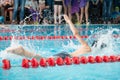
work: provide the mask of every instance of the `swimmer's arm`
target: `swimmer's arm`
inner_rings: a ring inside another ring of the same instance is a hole
[[[37,54],[30,52],[26,50],[21,46],[20,46],[16,48],[8,48],[6,51],[17,55],[24,56],[28,58],[35,58],[39,60],[41,58],[43,58],[38,54]]]
[[[91,52],[91,48],[90,47],[81,37],[81,35],[79,35],[78,31],[75,27],[74,25],[68,17],[69,16],[64,15],[64,18],[67,23],[68,23],[73,34],[78,40],[81,44],[81,47],[77,50],[72,53],[71,52],[71,56],[78,56],[85,53]]]
[[[91,52],[91,48],[88,46],[81,46],[80,48],[75,51],[69,54],[73,57],[75,56],[79,56],[83,54]]]
[[[74,24],[72,22],[68,17],[69,16],[64,15],[64,18],[67,23],[68,23],[71,30],[73,34],[78,40],[82,45],[86,45],[87,43],[81,38],[81,34],[80,36],[79,33],[77,29],[78,28],[75,28]]]

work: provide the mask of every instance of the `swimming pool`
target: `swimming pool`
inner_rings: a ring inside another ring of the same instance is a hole
[[[5,49],[10,46],[14,47],[20,45],[21,45],[26,49],[39,54],[39,52],[42,56],[47,57],[53,56],[52,55],[62,51],[71,52],[78,48],[79,48],[80,44],[78,43],[76,39],[72,38],[73,39],[67,38],[67,39],[63,37],[60,36],[65,36],[69,37],[73,35],[72,34],[68,26],[69,25],[61,25],[57,26],[53,25],[27,25],[23,27],[16,25],[10,25],[10,27],[9,29],[5,29],[1,28],[0,31],[0,36],[4,36],[4,39],[2,37],[0,40],[0,61],[4,58],[10,59],[11,63],[11,65],[16,66],[21,65],[21,60],[22,62],[23,57],[18,56],[10,54],[5,53]],[[23,80],[21,79],[28,80],[119,80],[120,78],[119,73],[120,75],[120,68],[119,70],[120,63],[118,62],[114,62],[116,63],[105,63],[87,64],[73,65],[67,66],[69,65],[51,67],[41,68],[43,67],[35,68],[36,69],[32,68],[26,69],[19,67],[11,67],[11,69],[9,70],[2,70],[4,69],[0,68],[0,80]],[[100,42],[104,42],[108,45],[107,48],[101,50],[99,47],[97,49],[93,48],[94,49],[90,54],[86,54],[83,56],[87,56],[91,55],[94,56],[98,55],[102,56],[103,55],[120,55],[120,26],[119,28],[120,25],[104,25],[100,24],[102,25],[93,25],[85,26],[87,25],[76,26],[79,30],[80,34],[84,37],[87,42],[88,40],[88,44],[91,45],[92,41],[98,38]],[[7,36],[14,36],[15,40],[11,40],[11,38],[5,38]],[[53,36],[56,36],[60,38],[53,38]],[[0,67],[1,65],[2,67],[2,62],[0,62]],[[28,36],[24,38],[23,37],[23,36]],[[33,36],[34,38],[30,37]],[[90,37],[85,37],[88,36]],[[42,35],[42,39],[41,37]],[[52,35],[52,39],[51,37]]]

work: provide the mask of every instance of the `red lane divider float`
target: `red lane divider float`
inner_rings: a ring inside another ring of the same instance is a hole
[[[50,39],[48,40],[61,39],[76,39],[76,37],[74,36],[13,36],[15,37],[11,36],[0,36],[0,41],[5,40],[12,40],[14,38],[16,40],[43,40]],[[119,38],[120,36],[118,35],[113,35],[114,38]],[[82,38],[86,38],[90,37],[86,35],[85,36],[81,36]],[[94,36],[93,36],[94,38],[96,37]]]
[[[2,61],[3,65],[2,68],[6,70],[11,68],[11,65],[9,60],[5,59],[3,60]]]
[[[110,55],[112,56],[94,56],[96,57],[91,56],[85,57],[86,56],[78,57],[72,57],[74,58],[67,57],[64,59],[63,59],[60,57],[59,57],[55,59],[52,57],[45,59],[46,58],[41,58],[38,62],[38,60],[34,58],[31,60],[26,59],[26,58],[22,60],[22,62],[21,67],[26,68],[30,68],[30,67],[34,68],[38,68],[39,66],[43,67],[47,67],[48,66],[53,67],[57,65],[60,66],[64,65],[68,65],[77,64],[75,65],[81,64],[85,64],[90,63],[91,64],[100,63],[104,63],[102,62],[106,63],[110,62],[108,63],[113,62],[120,62],[120,55],[116,56],[114,55]],[[10,61],[6,59],[5,59],[3,60],[2,61],[3,65],[2,68],[6,70],[10,69],[11,67]]]
[[[11,36],[0,36],[0,40],[12,40],[14,38],[16,40],[23,40],[27,39],[32,40],[43,40],[47,39],[51,40],[56,39],[75,39],[77,37],[73,36],[13,36],[15,37]],[[88,38],[88,36],[80,36],[83,38]]]

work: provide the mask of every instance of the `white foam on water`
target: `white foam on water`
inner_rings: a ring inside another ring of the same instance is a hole
[[[104,29],[100,31],[99,31],[93,35],[97,35],[97,39],[95,40],[99,41],[97,43],[97,47],[92,47],[92,53],[94,54],[98,53],[96,54],[103,55],[117,54],[118,54],[120,53],[117,53],[118,51],[116,53],[116,49],[117,51],[119,46],[120,48],[120,46],[116,45],[120,42],[120,38],[114,38],[113,35],[119,35],[119,31],[120,31],[119,29]],[[108,47],[106,47],[102,49],[101,50],[101,46],[103,43],[108,45],[106,46]],[[89,40],[91,40],[93,36],[92,34],[88,39]]]
[[[97,40],[97,46],[95,47],[96,46],[91,47],[92,51],[91,53],[90,51],[90,55],[108,55],[119,54],[120,52],[119,47],[120,49],[120,46],[117,44],[120,44],[120,38],[114,38],[113,35],[119,35],[120,31],[119,29],[103,29],[101,30],[96,32],[89,36],[89,38],[85,41],[91,46],[94,40]],[[68,44],[64,44],[63,42],[62,47],[67,51],[69,50],[67,49],[72,49],[76,50],[76,49],[80,48],[80,43],[76,44],[73,40],[70,40],[66,43]],[[107,45],[107,47],[106,47],[102,49],[101,50],[101,46],[103,43]],[[97,38],[94,38],[94,34],[96,37]]]
[[[4,50],[0,52],[0,58],[5,59],[10,59],[14,60],[17,59],[21,59],[22,57],[23,56],[19,56],[12,53],[5,51],[8,49],[12,48],[16,48],[20,46],[21,46],[17,40],[12,40],[11,43],[11,45],[7,48]]]
[[[120,31],[119,29],[118,29],[112,28],[114,29],[103,29],[94,33],[92,30],[92,32],[93,34],[89,36],[89,37],[86,41],[91,44],[90,42],[94,40],[93,36],[94,38],[94,34],[95,35],[98,42],[97,43],[97,47],[92,47],[92,51],[90,55],[108,55],[115,54],[119,54],[120,51],[119,50],[120,46],[117,44],[120,44],[120,38],[114,38],[113,36],[114,34],[119,35]],[[37,53],[40,52],[41,52],[39,48],[41,47],[37,47],[33,44],[35,43],[31,43],[30,40],[24,41],[22,41],[22,45],[19,40],[14,40],[14,37],[12,41],[11,42],[10,48],[11,46],[11,48],[15,48],[19,46],[23,46],[26,50]],[[80,43],[77,44],[75,43],[77,40],[75,42],[72,40],[68,40],[66,45],[63,41],[62,46],[62,47],[64,51],[71,51],[69,50],[73,51],[79,48],[80,47]],[[22,57],[9,53],[11,54],[7,53],[5,50],[0,52],[1,53],[3,54],[0,54],[0,57],[3,58],[9,58],[16,59],[17,56],[17,59]],[[102,43],[107,44],[107,45],[108,46],[103,49],[100,48],[102,44]],[[45,54],[46,52],[49,53],[49,51],[44,51],[43,49],[42,54]],[[59,45],[57,43],[58,41],[56,43],[57,45],[58,47]],[[48,45],[43,45],[46,46]],[[52,32],[51,34],[53,34]],[[39,42],[41,42],[40,40]],[[43,46],[42,44],[41,46]],[[6,49],[8,49],[7,47]]]

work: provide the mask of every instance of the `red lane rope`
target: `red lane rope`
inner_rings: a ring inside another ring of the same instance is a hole
[[[63,59],[60,57],[59,57],[55,59],[52,57],[45,59],[46,58],[41,58],[38,62],[38,60],[34,58],[30,60],[26,59],[26,58],[22,60],[21,67],[25,68],[30,68],[30,67],[34,68],[38,68],[39,66],[42,67],[47,67],[48,66],[53,67],[57,65],[59,66],[68,65],[77,64],[75,65],[84,64],[91,63],[89,64],[102,63],[104,62],[105,63],[120,62],[120,55],[112,55],[108,56],[104,55],[106,56],[94,56],[96,57],[92,56],[84,57],[86,56],[76,57],[69,58],[71,57],[65,57],[67,58]],[[7,70],[11,68],[11,67],[15,67],[13,66],[11,66],[11,64],[9,60],[5,59],[3,60],[2,61],[3,65],[2,66],[3,69]],[[14,66],[16,67],[20,67],[21,66]]]
[[[0,40],[12,40],[14,38],[16,40],[23,40],[27,39],[32,40],[40,40],[51,39],[49,40],[58,39],[75,39],[75,36],[13,36],[15,37],[11,36],[0,36]],[[80,36],[83,38],[88,38],[88,36]]]
[[[0,36],[0,41],[5,40],[12,40],[14,38],[16,40],[43,40],[47,39],[51,40],[58,39],[75,39],[77,37],[73,36],[13,36],[15,37],[11,36]],[[120,36],[118,35],[113,35],[114,38],[119,38]],[[82,38],[86,38],[90,37],[86,35],[85,36],[81,36]],[[95,38],[97,36],[92,36]]]

